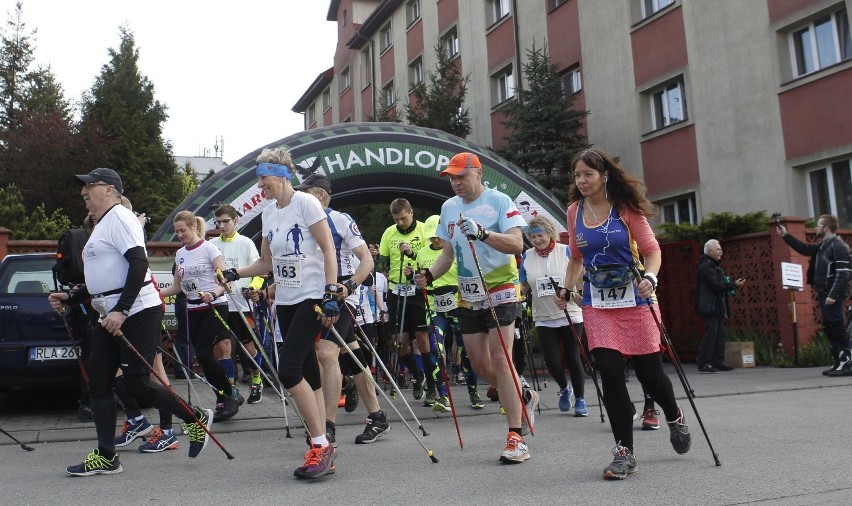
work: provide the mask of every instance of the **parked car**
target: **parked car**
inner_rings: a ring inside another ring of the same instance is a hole
[[[77,362],[78,342],[72,341],[60,315],[49,306],[47,295],[54,287],[52,268],[56,260],[55,253],[33,253],[35,254],[7,255],[0,263],[0,390],[34,387],[51,387],[76,388],[79,383],[80,370]]]

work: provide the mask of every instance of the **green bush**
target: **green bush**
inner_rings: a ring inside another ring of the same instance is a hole
[[[659,225],[660,234],[656,237],[662,242],[669,242],[685,240],[694,240],[701,244],[712,238],[720,241],[733,236],[749,233],[765,231],[767,227],[768,216],[766,211],[757,211],[740,215],[729,212],[711,213],[698,225],[686,223],[681,224],[663,223]]]

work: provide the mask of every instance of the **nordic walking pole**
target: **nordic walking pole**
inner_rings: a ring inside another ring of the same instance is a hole
[[[491,315],[494,320],[506,361],[512,377],[516,392],[519,398],[521,405],[522,417],[526,419],[530,429],[530,434],[534,435],[534,429],[525,406],[526,405],[512,361],[506,345],[502,330],[499,323],[493,303],[489,294],[487,285],[484,278],[473,241],[472,236],[467,236],[468,243],[471,251],[478,275],[482,284],[485,295]],[[460,213],[460,219],[464,218]]]
[[[698,421],[709,447],[716,465],[721,466],[720,460],[711,443],[707,432],[694,401],[694,395],[688,385],[684,371],[681,363],[674,352],[673,344],[662,322],[658,316],[653,306],[653,296],[646,299],[648,307],[653,316],[658,328],[666,343],[666,346],[669,351],[669,356],[674,366],[696,418]],[[637,282],[643,279],[641,273],[636,265],[633,262],[630,266],[636,278]]]
[[[217,394],[222,392],[210,383],[203,377],[199,375],[184,365],[179,358],[179,354],[173,355],[169,353],[164,349],[158,345],[158,350],[165,356],[175,361],[175,362],[185,373],[190,375],[195,378],[200,380],[212,389]]]
[[[161,322],[161,330],[165,331],[167,338],[171,342],[175,355],[173,356],[167,352],[160,346],[157,347],[164,355],[170,358],[181,367],[187,380],[188,392],[188,400],[191,404],[191,396],[189,392],[194,393],[198,399],[199,405],[203,405],[200,397],[197,393],[192,382],[192,377],[199,379],[212,388],[216,394],[220,394],[220,391],[217,389],[204,378],[200,376],[184,365],[175,346],[175,341],[165,329],[165,323]],[[189,374],[187,377],[187,370]]]
[[[451,390],[445,368],[443,356],[438,356],[438,362],[439,368],[445,382],[445,387],[448,393],[452,415],[456,430],[460,447],[463,451],[464,445],[457,419],[454,403]],[[425,303],[426,312],[433,335],[436,341],[436,348],[438,335],[434,320],[431,314],[431,310],[427,289],[421,289]]]
[[[399,390],[399,387],[389,372],[383,361],[379,356],[378,353],[367,338],[358,324],[348,305],[344,305],[352,317],[354,322],[361,332],[362,336],[356,335],[361,338],[363,344],[365,344],[376,359],[384,373],[391,383],[392,393],[394,389]],[[422,433],[424,437],[430,435],[426,431],[409,404],[404,395],[400,395],[401,399],[406,406]],[[385,395],[386,399],[391,402],[389,398]],[[384,396],[384,390],[382,392]]]
[[[265,374],[254,359],[250,356],[245,347],[227,323],[215,309],[212,304],[208,303],[213,311],[215,316],[223,326],[235,339],[243,351],[251,360],[260,373],[273,389],[281,398],[285,416],[285,438],[291,438],[288,413],[287,402],[284,394],[289,395],[276,371],[276,378],[281,389],[275,388],[275,383]],[[248,330],[254,342],[258,352],[267,363],[271,363],[268,357],[256,336],[241,311],[237,311]],[[230,287],[223,277],[221,271],[217,271],[217,277],[220,281],[224,282],[223,286],[226,294],[226,298],[233,296]],[[302,421],[305,427],[307,427],[302,417],[294,403],[294,408],[297,414]]]
[[[195,421],[205,432],[210,438],[225,454],[229,460],[233,460],[234,456],[228,452],[222,444],[210,431],[205,424],[201,423],[197,416],[193,411],[177,393],[172,389],[170,385],[165,384],[151,365],[130,342],[120,330],[116,336],[123,342],[126,347],[132,351],[137,358],[159,381],[188,413],[192,416]]]
[[[433,463],[438,463],[438,459],[434,456],[434,452],[427,447],[422,440],[411,427],[388,397],[386,393],[380,389],[378,384],[369,373],[365,366],[361,362],[354,354],[352,350],[334,327],[334,325],[327,328],[334,335],[338,342],[348,353],[361,370],[370,380],[372,384],[385,398],[392,408],[400,418],[421,446],[427,453],[427,455]],[[322,311],[319,306],[314,306],[315,312],[322,316]]]
[[[29,452],[30,451],[34,451],[34,448],[31,447],[23,443],[17,439],[9,433],[1,428],[0,427],[0,432],[1,432],[5,435],[11,439],[16,443],[24,450]]]
[[[604,423],[603,402],[603,395],[597,380],[597,375],[591,362],[586,352],[581,339],[572,321],[567,309],[562,309],[569,323],[569,326],[577,342],[581,356],[586,365],[589,369],[597,394],[600,412],[601,423]],[[561,287],[559,287],[557,282],[551,276],[550,279],[551,283],[558,294]],[[571,297],[571,291],[565,290],[568,292],[567,297]]]
[[[88,387],[89,384],[89,378],[82,359],[81,354],[82,349],[78,344],[75,348],[75,353],[78,364],[82,375],[85,382]],[[63,310],[60,314],[69,340],[73,347],[74,339],[73,334],[71,330],[70,326],[67,320],[67,309],[63,305]]]

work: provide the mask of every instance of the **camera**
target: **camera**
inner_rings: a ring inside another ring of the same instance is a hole
[[[151,225],[152,220],[150,217],[146,216],[143,217],[141,213],[135,212],[134,214],[138,217],[144,219],[143,227],[146,227]]]
[[[780,226],[781,225],[780,221],[781,213],[779,212],[774,212],[771,216],[771,218],[775,220],[776,224],[776,225]]]

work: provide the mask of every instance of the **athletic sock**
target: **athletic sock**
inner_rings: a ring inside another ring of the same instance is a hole
[[[255,385],[260,385],[262,382],[262,378],[259,370],[256,370],[252,372],[252,384]]]
[[[420,371],[425,371],[422,355],[418,354],[412,354],[417,368]]]
[[[262,357],[258,350],[256,351],[254,356],[251,358],[255,361],[250,363],[250,367],[249,367],[253,374],[258,371],[260,370],[255,365],[256,362],[258,365],[262,365]]]
[[[132,418],[128,415],[128,422],[132,424],[137,424],[140,422],[145,419],[144,415],[140,415]]]
[[[508,431],[513,432],[519,435],[520,437],[521,433],[521,429],[520,427],[514,428],[510,427]]]
[[[219,359],[218,361],[222,366],[224,370],[226,375],[231,383],[235,383],[235,374],[236,374],[233,360],[230,358],[223,359]]]
[[[324,447],[329,445],[329,442],[325,434],[323,434],[317,437],[311,437],[311,442],[312,446],[317,447]]]

